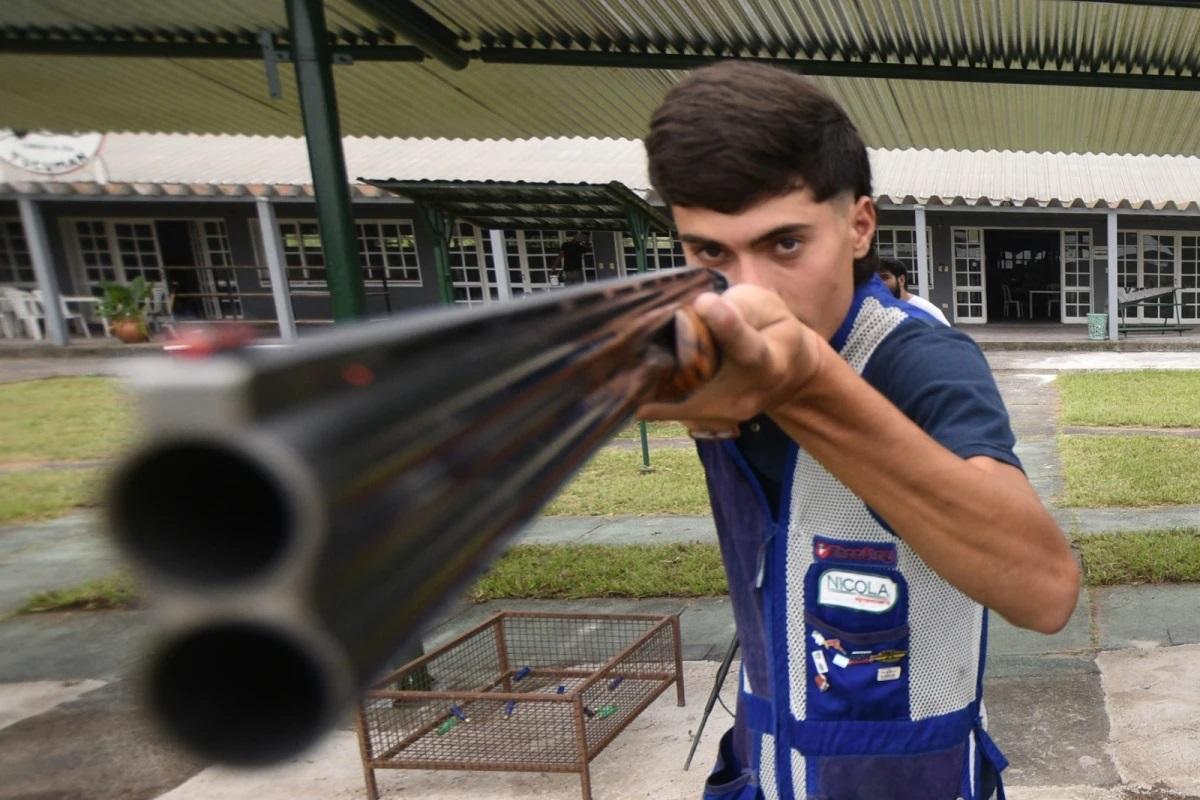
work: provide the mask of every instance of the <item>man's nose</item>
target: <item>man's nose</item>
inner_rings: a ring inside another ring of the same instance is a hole
[[[766,265],[763,259],[753,254],[744,254],[739,256],[722,271],[731,284],[744,283],[756,285],[763,285]]]

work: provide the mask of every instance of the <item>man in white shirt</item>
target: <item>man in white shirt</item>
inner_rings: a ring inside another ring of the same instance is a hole
[[[878,275],[894,296],[910,304],[924,312],[935,320],[949,327],[949,322],[939,308],[921,296],[913,294],[907,291],[906,282],[906,267],[901,261],[888,257],[879,257]]]

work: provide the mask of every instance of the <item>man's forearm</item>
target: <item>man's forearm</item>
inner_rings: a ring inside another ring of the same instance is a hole
[[[777,423],[812,456],[886,520],[932,569],[977,601],[999,612],[1015,624],[1048,632],[1061,628],[1069,617],[1077,596],[1078,572],[1061,531],[1018,469],[984,457],[964,460],[937,443],[850,368],[825,342],[818,372],[806,382],[798,396],[768,412]]]

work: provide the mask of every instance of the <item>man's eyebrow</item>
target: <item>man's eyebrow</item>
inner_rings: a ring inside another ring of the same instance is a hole
[[[715,244],[723,246],[721,243],[715,240],[692,234],[681,233],[678,237],[680,241],[692,244],[699,245]]]
[[[806,234],[812,230],[813,225],[802,223],[791,223],[779,226],[755,238],[751,243],[751,247],[756,247],[771,240],[785,236]]]
[[[804,223],[789,223],[772,229],[758,236],[750,243],[753,248],[771,240],[788,235],[801,235],[810,232],[814,226]],[[725,248],[724,244],[714,239],[693,234],[681,233],[678,238],[682,242],[700,246],[712,244]]]

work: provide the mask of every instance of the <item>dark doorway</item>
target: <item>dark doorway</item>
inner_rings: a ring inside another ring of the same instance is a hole
[[[199,320],[205,318],[196,250],[192,239],[191,224],[186,220],[157,220],[155,225],[169,290],[175,295],[173,314],[178,320]]]
[[[1060,232],[1051,230],[986,230],[985,235],[986,272],[988,321],[998,322],[1059,321],[1057,294],[1060,284]]]

